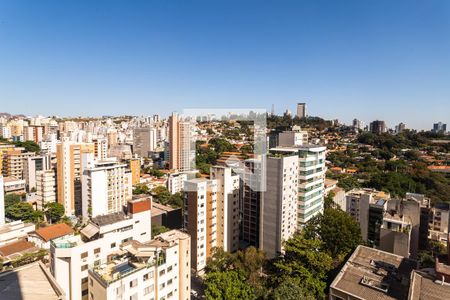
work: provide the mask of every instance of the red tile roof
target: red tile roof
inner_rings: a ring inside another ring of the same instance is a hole
[[[64,223],[60,223],[60,224],[51,225],[46,227],[40,228],[35,231],[37,235],[41,237],[45,242],[70,234],[72,234],[74,231],[71,227]]]

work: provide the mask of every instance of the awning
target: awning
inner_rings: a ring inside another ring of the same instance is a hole
[[[80,231],[82,232],[81,233],[89,239],[91,238],[99,232],[99,228],[96,226],[90,223]]]

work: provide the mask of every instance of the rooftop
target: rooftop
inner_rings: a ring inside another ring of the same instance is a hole
[[[65,299],[64,294],[62,290],[48,271],[43,264],[39,262],[34,262],[36,263],[29,264],[9,272],[0,273],[0,291],[2,300],[46,300]]]
[[[416,262],[403,257],[379,250],[359,245],[334,280],[330,288],[332,290],[337,290],[349,295],[362,299],[392,300],[395,299],[406,299],[408,294],[410,277],[412,271],[416,266]]]
[[[19,241],[4,245],[4,246],[0,247],[0,255],[4,257],[7,257],[11,259],[15,258],[15,257],[25,253],[32,252],[38,250],[35,246],[35,244],[31,242],[24,240],[19,240]]]
[[[408,300],[419,300],[423,299],[430,300],[438,300],[447,299],[450,294],[450,284],[439,281],[435,281],[433,277],[427,274],[415,271],[413,271],[411,284],[409,292]]]
[[[99,226],[103,226],[116,223],[127,219],[127,216],[122,212],[115,212],[117,213],[113,213],[105,215],[100,215],[93,218],[92,217],[92,222],[97,225]]]
[[[74,231],[71,227],[64,223],[60,223],[60,224],[51,225],[46,227],[40,228],[35,231],[37,235],[41,237],[46,242],[50,240],[74,233]]]

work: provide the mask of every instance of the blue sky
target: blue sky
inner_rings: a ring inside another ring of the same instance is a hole
[[[294,110],[296,102],[308,102],[308,114],[350,122],[355,117],[363,120],[384,119],[390,127],[401,121],[414,128],[429,129],[434,121],[450,122],[450,1],[357,0],[353,1],[149,1],[0,1],[0,112],[69,116],[80,115],[94,116],[123,114],[148,115],[158,113],[163,115],[186,108],[270,108],[273,103],[278,114],[287,108]]]

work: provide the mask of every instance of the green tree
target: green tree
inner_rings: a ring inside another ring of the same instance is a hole
[[[204,282],[206,287],[205,291],[205,295],[207,300],[214,300],[218,299],[229,300],[237,300],[235,299],[247,300],[254,299],[252,287],[246,283],[244,275],[240,271],[231,270],[227,271],[221,272],[220,271],[207,274]]]
[[[55,202],[50,202],[52,203],[47,203],[45,206],[45,216],[46,214],[48,221],[49,219],[51,223],[55,223],[59,222],[64,215],[65,211],[64,207],[62,204]]]
[[[154,225],[152,225],[152,238],[162,233],[166,232],[170,230],[171,229],[164,226]]]
[[[294,278],[290,277],[285,277],[280,280],[280,284],[275,288],[269,298],[275,300],[300,300],[298,299],[307,300],[315,300],[314,295],[304,288],[300,282]]]
[[[313,237],[317,235],[323,242],[324,250],[329,252],[333,258],[343,257],[354,250],[358,245],[362,243],[361,230],[359,224],[350,215],[338,208],[326,208],[323,214],[315,217],[309,222],[305,229],[305,234],[309,237]]]
[[[300,233],[285,242],[285,255],[274,262],[275,272],[272,276],[277,276],[278,284],[282,278],[290,277],[295,279],[302,283],[302,287],[311,292],[317,298],[323,298],[325,295],[327,272],[332,269],[333,260],[327,253],[322,250],[324,247],[323,243],[318,237],[310,238],[306,238],[304,233]]]
[[[17,202],[7,207],[6,206],[5,212],[6,216],[11,219],[16,220],[30,221],[35,217],[37,217],[37,215],[33,216],[33,212],[34,212],[33,208],[30,203],[24,202]]]
[[[147,185],[143,184],[138,184],[134,187],[133,192],[133,194],[137,195],[142,194],[148,194],[150,191]]]

